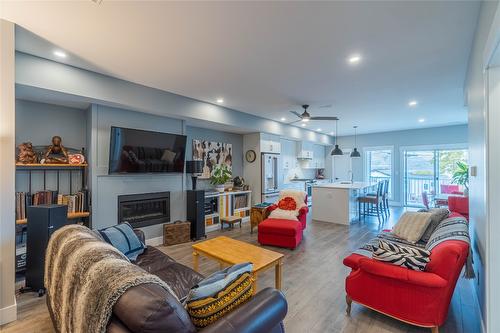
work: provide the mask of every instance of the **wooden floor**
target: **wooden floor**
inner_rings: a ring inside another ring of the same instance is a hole
[[[289,309],[285,321],[286,333],[341,332],[430,332],[430,330],[416,327],[402,323],[354,303],[350,317],[345,315],[345,303],[344,280],[350,271],[341,264],[343,258],[377,234],[380,229],[375,217],[363,222],[352,224],[350,227],[309,220],[302,244],[295,251],[268,247],[285,255],[283,269],[283,290],[288,301]],[[469,281],[460,278],[454,294],[446,324],[440,328],[440,332],[459,333],[473,333],[480,332],[480,324],[477,304]],[[54,332],[48,315],[44,298],[39,298],[33,293],[18,296],[18,320],[0,328],[0,332]],[[167,247],[160,247],[161,250],[185,265],[192,266],[191,243]],[[257,244],[257,233],[251,234],[247,223],[241,230],[237,226],[234,230],[210,233],[209,238],[223,234],[244,241]],[[200,260],[200,271],[205,275],[217,270],[219,265],[203,256]],[[274,285],[274,271],[270,270],[261,274],[258,281],[259,288]],[[401,208],[392,209],[391,218],[385,223],[384,228],[390,228],[402,212]]]

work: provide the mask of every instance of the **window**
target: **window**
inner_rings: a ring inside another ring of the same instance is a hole
[[[393,147],[375,147],[371,148],[364,148],[365,174],[364,178],[366,182],[367,181],[374,182],[389,179],[389,198],[392,198],[393,178]]]

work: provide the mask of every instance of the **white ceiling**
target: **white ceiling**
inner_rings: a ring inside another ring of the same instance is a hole
[[[213,103],[220,96],[224,98],[226,107],[277,120],[284,116],[290,122],[293,118],[288,110],[300,110],[300,104],[311,104],[311,115],[334,115],[340,117],[339,135],[351,134],[353,125],[359,125],[358,133],[364,133],[467,123],[463,91],[468,59],[480,6],[480,2],[456,1],[283,2],[118,2],[105,0],[99,5],[89,0],[76,2],[44,1],[0,1],[0,15],[20,25],[67,52],[69,56],[64,62],[138,83]],[[45,44],[18,38],[17,49],[46,58],[55,58]],[[355,51],[364,57],[358,66],[348,66],[345,59]],[[308,128],[321,128],[329,132],[334,128],[334,123],[324,121],[311,123]],[[420,102],[417,108],[408,108],[409,99],[416,99]],[[418,118],[425,118],[425,122],[419,123]]]

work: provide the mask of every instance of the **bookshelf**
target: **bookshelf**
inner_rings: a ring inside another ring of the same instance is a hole
[[[53,191],[61,194],[65,193],[72,195],[79,191],[83,191],[86,193],[84,202],[85,202],[83,211],[73,212],[69,212],[67,216],[69,220],[78,220],[86,226],[91,227],[90,214],[90,193],[86,191],[87,179],[87,172],[88,164],[30,164],[16,163],[16,177],[23,175],[25,181],[21,184],[18,184],[16,179],[16,192],[24,192],[24,198],[29,197],[33,194],[44,191]],[[28,225],[28,220],[25,216],[28,203],[27,201],[23,201],[24,214],[20,215],[24,218],[19,219],[17,211],[17,193],[16,196],[16,218],[15,222],[16,228],[16,273],[24,272],[26,261],[26,232]],[[81,178],[74,178],[78,174]],[[50,200],[55,203],[53,198]],[[65,190],[61,192],[61,188]]]

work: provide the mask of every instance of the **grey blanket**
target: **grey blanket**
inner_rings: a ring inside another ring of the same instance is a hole
[[[414,244],[394,236],[391,232],[382,232],[375,238],[354,252],[354,253],[371,258],[373,252],[378,246],[379,238],[393,242],[401,243],[407,246],[411,246],[425,249],[430,251],[438,245],[447,240],[458,240],[466,242],[469,246],[469,252],[466,263],[466,268],[464,274],[465,279],[471,279],[475,278],[475,275],[473,267],[472,247],[471,247],[467,220],[463,217],[450,217],[441,221],[430,237],[428,242],[418,242]]]
[[[141,284],[152,283],[159,285],[176,297],[169,286],[158,277],[148,273],[136,265],[132,264],[123,254],[109,244],[101,240],[96,234],[86,227],[75,225],[70,225],[60,229],[51,236],[46,252],[45,271],[45,286],[47,290],[47,303],[56,331],[62,333],[104,332],[112,313],[112,308],[119,298],[127,289]]]

